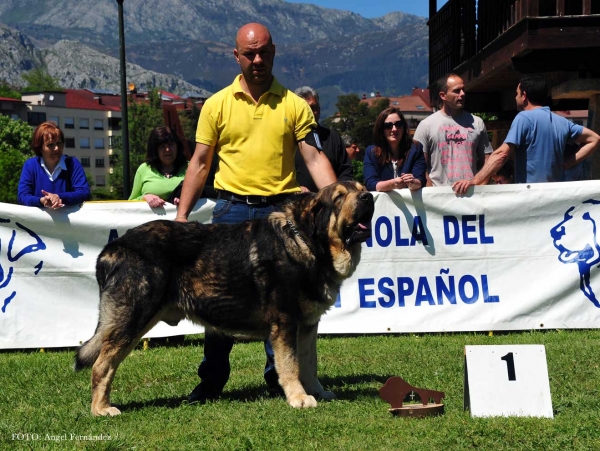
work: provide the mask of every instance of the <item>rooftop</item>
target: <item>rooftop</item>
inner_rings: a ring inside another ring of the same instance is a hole
[[[21,100],[19,99],[10,98],[0,97],[0,101],[6,102],[21,103],[29,103],[31,102]]]
[[[395,97],[387,97],[390,102],[390,107],[398,107],[402,112],[423,113],[432,113],[433,111],[428,101],[429,97],[429,89],[413,88],[411,95]],[[375,102],[382,97],[377,93],[376,95],[369,97],[363,94],[362,102],[367,102],[370,106]]]
[[[106,95],[97,94],[90,90],[66,89],[66,107],[69,108],[90,110],[111,111],[121,111],[120,104],[121,101],[120,96],[112,94]]]

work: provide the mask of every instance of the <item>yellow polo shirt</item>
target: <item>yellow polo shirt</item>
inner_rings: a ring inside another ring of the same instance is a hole
[[[257,103],[242,90],[239,74],[232,84],[207,99],[201,110],[196,135],[196,141],[214,147],[219,157],[219,166],[215,176],[215,189],[225,190],[242,195],[258,195],[269,196],[277,194],[299,192],[300,188],[296,181],[294,156],[297,142],[303,140],[310,130],[317,125],[306,101],[284,87],[274,78],[269,91],[263,94]]]

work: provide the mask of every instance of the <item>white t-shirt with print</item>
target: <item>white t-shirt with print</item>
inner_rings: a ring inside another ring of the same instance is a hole
[[[491,146],[483,120],[466,112],[454,117],[447,115],[440,110],[420,122],[414,136],[414,140],[422,144],[424,151],[429,161],[429,175],[434,186],[450,185],[459,180],[472,179],[477,171],[477,167],[483,165],[486,154],[490,154],[493,150]]]

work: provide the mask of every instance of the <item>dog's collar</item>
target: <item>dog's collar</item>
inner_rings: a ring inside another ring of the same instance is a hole
[[[288,219],[286,221],[291,230],[306,246],[310,248],[298,230],[292,222]]]

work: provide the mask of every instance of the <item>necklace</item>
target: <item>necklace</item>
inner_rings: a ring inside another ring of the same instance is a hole
[[[403,159],[395,159],[397,160],[392,160],[392,164],[394,176],[394,178],[398,177],[399,174],[398,173],[400,168],[401,168],[403,163]]]
[[[398,177],[398,166],[402,167],[404,156],[397,158],[393,156],[391,161],[393,169],[394,177],[394,178]]]
[[[169,171],[162,171],[161,169],[161,173],[164,177],[168,179],[172,177],[173,177],[174,174],[173,173],[174,171],[173,170]]]

